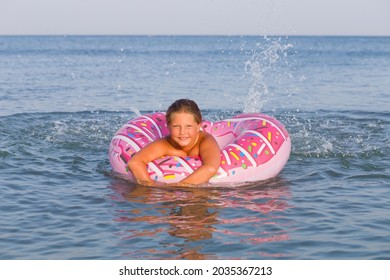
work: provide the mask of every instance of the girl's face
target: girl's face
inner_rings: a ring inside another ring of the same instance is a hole
[[[191,149],[195,144],[197,140],[201,125],[196,122],[194,117],[192,114],[185,112],[176,112],[171,115],[171,123],[169,127],[172,140],[174,140],[183,150],[187,148]]]

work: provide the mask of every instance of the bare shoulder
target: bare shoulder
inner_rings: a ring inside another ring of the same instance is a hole
[[[203,133],[204,135],[202,141],[200,144],[200,155],[202,159],[203,165],[207,166],[216,171],[211,173],[215,174],[220,164],[220,150],[218,144],[216,140],[211,134],[205,132]]]
[[[215,142],[216,144],[216,141],[214,137],[215,136],[213,136],[207,132],[203,131],[201,133],[201,142],[205,141],[206,142]]]
[[[161,138],[163,139],[158,139],[150,143],[143,148],[138,152],[134,155],[141,158],[145,160],[143,161],[149,162],[153,160],[166,154],[166,153],[169,149],[169,145],[165,138]]]
[[[171,145],[169,143],[166,138],[160,138],[150,143],[148,146],[152,146],[153,148],[158,149],[165,151],[170,149]]]
[[[206,132],[203,131],[201,135],[200,146],[201,150],[202,148],[206,148],[207,150],[211,149],[220,151],[219,150],[219,147],[217,142],[215,138],[210,134]]]

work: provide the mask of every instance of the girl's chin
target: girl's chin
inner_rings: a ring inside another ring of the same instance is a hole
[[[189,142],[177,142],[180,147],[184,148],[190,144]]]

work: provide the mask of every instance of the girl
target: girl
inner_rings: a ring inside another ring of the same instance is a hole
[[[166,118],[167,124],[170,134],[149,144],[134,155],[127,164],[129,168],[139,184],[151,186],[157,184],[149,176],[146,166],[151,161],[163,156],[177,156],[181,157],[190,156],[200,156],[202,161],[203,165],[176,185],[191,185],[205,183],[217,173],[220,163],[220,151],[217,143],[213,136],[206,132],[201,130],[202,116],[197,104],[193,101],[188,99],[181,99],[174,102],[168,109],[166,113]]]

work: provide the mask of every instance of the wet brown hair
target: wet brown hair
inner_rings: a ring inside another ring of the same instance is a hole
[[[180,99],[178,100],[177,100],[173,103],[170,106],[167,110],[166,115],[166,119],[168,126],[171,124],[172,120],[172,114],[178,112],[185,112],[189,113],[193,115],[194,119],[198,124],[202,124],[202,116],[199,108],[197,104],[193,100],[187,99]]]

